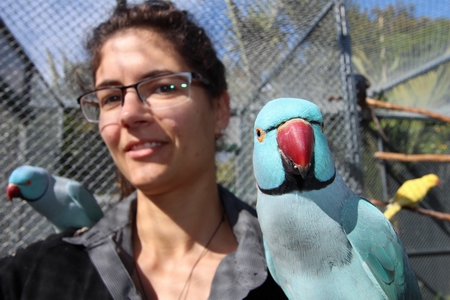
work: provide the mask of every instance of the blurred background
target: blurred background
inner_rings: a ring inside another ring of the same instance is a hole
[[[352,189],[369,199],[387,202],[405,181],[433,172],[440,177],[441,185],[431,190],[420,204],[422,208],[449,214],[450,146],[450,86],[450,1],[437,0],[175,0],[179,6],[190,11],[214,41],[220,57],[227,67],[229,87],[232,101],[232,120],[217,154],[217,169],[219,181],[248,203],[254,205],[256,197],[252,166],[253,121],[261,107],[270,100],[279,97],[293,97],[307,99],[317,104],[324,114],[325,131],[339,171]],[[0,5],[0,145],[0,185],[6,190],[9,175],[17,167],[24,164],[42,166],[53,174],[78,180],[94,194],[105,211],[118,200],[114,166],[95,126],[85,121],[76,102],[77,96],[89,87],[80,88],[76,78],[88,60],[83,44],[92,28],[105,19],[120,2],[138,3],[142,1],[87,0],[1,0]],[[450,222],[406,210],[402,210],[391,220],[399,233],[409,254],[425,299],[450,299]],[[22,201],[7,202],[6,193],[0,195],[0,257],[54,233],[50,224]],[[366,96],[379,101],[367,106]],[[389,104],[392,108],[381,108],[377,103]],[[81,73],[87,80],[90,74]],[[392,152],[402,156],[393,158]]]

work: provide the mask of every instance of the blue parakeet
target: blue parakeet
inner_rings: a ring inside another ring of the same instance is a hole
[[[45,169],[34,166],[23,165],[15,169],[10,175],[7,190],[7,197],[11,200],[15,197],[22,198],[38,212],[47,218],[54,226],[57,232],[70,228],[79,229],[85,227],[90,227],[103,217],[103,213],[92,194],[88,191],[79,183],[73,180],[49,174]]]
[[[337,171],[324,134],[322,114],[316,105],[306,100],[290,98],[271,100],[262,109],[257,116],[254,127],[254,147],[253,160],[254,172],[258,187],[258,195],[256,207],[262,231],[268,267],[274,279],[282,288],[289,299],[409,299],[421,299],[420,290],[402,243],[391,224],[376,207],[350,190]]]

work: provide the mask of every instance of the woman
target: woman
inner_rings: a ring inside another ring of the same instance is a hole
[[[43,298],[103,299],[112,297],[116,299],[279,299],[285,296],[268,274],[265,262],[261,234],[254,210],[216,183],[214,157],[216,140],[228,125],[230,113],[224,66],[217,57],[210,40],[202,29],[194,23],[186,12],[178,10],[172,3],[164,1],[151,1],[144,4],[116,10],[110,19],[96,28],[88,44],[92,60],[95,90],[82,95],[78,100],[87,119],[98,124],[101,135],[120,173],[123,193],[128,196],[87,232],[65,233],[64,237],[55,236],[19,252],[16,257],[2,260],[0,285],[6,298]],[[53,280],[59,281],[57,286],[45,287]]]

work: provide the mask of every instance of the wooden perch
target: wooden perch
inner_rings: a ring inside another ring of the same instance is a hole
[[[379,159],[388,160],[393,160],[407,162],[421,162],[425,161],[440,162],[450,162],[450,155],[448,154],[409,154],[390,152],[375,152],[374,157]]]
[[[450,221],[450,214],[446,213],[439,212],[432,210],[420,208],[403,207],[401,208],[409,210],[413,212],[414,212],[428,216],[438,219],[446,221]],[[389,203],[382,201],[374,199],[370,199],[371,203],[377,206],[387,206]]]
[[[366,98],[366,101],[370,108],[381,108],[395,110],[417,113],[439,120],[449,123],[450,123],[450,117],[424,109],[412,107],[402,106],[386,102],[373,99],[369,98]]]

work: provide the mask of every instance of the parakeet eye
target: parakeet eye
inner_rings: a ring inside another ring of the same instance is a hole
[[[32,184],[32,181],[31,180],[27,180],[24,184],[24,186],[28,186]]]
[[[257,139],[259,142],[263,142],[265,137],[265,132],[260,128],[256,128],[256,133]]]

